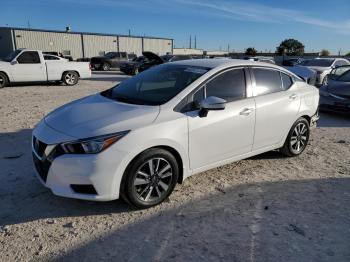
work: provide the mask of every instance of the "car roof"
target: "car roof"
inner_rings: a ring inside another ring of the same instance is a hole
[[[182,65],[194,66],[211,68],[211,69],[219,67],[243,66],[257,66],[272,67],[278,69],[282,69],[284,68],[268,63],[239,59],[196,59],[192,60],[184,60],[173,62],[171,63],[175,64]]]

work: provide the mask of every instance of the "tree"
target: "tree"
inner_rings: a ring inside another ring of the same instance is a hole
[[[320,56],[326,57],[330,55],[330,52],[328,50],[324,49],[322,51],[321,49]]]
[[[349,53],[345,54],[346,57],[350,56],[350,52],[347,52]]]
[[[291,56],[300,56],[304,54],[304,50],[305,46],[300,42],[298,40],[292,39],[285,39],[285,40],[280,43],[280,44],[276,49],[276,53],[279,55],[286,55],[284,54]]]
[[[253,47],[248,47],[245,51],[245,55],[254,56],[257,54],[257,50]]]

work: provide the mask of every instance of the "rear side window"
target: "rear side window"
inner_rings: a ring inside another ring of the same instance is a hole
[[[246,86],[244,70],[242,69],[235,69],[233,70],[227,71],[223,73],[216,77],[208,83],[206,85],[206,97],[215,96],[224,99],[228,102],[244,98],[246,95]]]
[[[254,91],[254,95],[256,96],[268,94],[281,91],[282,84],[280,74],[278,71],[268,69],[258,68],[253,68],[253,72],[255,77],[256,86]]]
[[[25,51],[27,52],[23,52],[17,59],[18,63],[23,64],[35,64],[40,63],[40,58],[37,52],[33,51]]]
[[[288,74],[281,73],[281,76],[283,85],[282,89],[283,87],[283,90],[287,90],[293,85],[293,81],[290,76],[286,75]]]

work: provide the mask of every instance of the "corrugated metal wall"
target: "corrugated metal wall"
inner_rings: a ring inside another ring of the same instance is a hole
[[[142,38],[128,37],[119,37],[119,51],[123,51],[124,52],[137,54],[138,56],[142,54]]]
[[[111,51],[119,51],[141,55],[143,51],[151,51],[157,54],[162,55],[172,52],[172,39],[164,39],[141,37],[110,35],[83,33],[70,33],[55,31],[46,31],[17,28],[0,28],[0,57],[3,56],[17,48],[23,48],[36,49],[44,51],[61,52],[66,55],[70,54],[74,59],[85,57],[89,57],[98,56]]]
[[[14,30],[16,40],[17,48],[21,48],[38,49],[44,51],[53,51],[57,52],[70,51],[70,55],[75,59],[83,56],[81,41],[81,35],[79,34],[60,33],[54,32],[28,31],[30,30]]]
[[[93,35],[89,35],[83,34],[83,38],[84,52],[85,57],[89,57],[98,56],[102,55],[101,52],[105,52],[105,53],[113,51],[118,51],[118,41],[117,36],[109,36]]]
[[[0,57],[5,57],[15,49],[12,38],[12,33],[11,29],[5,28],[0,28]]]
[[[144,38],[144,51],[150,51],[155,53],[159,55],[164,55],[167,53],[172,53],[172,40],[160,39],[154,39]]]

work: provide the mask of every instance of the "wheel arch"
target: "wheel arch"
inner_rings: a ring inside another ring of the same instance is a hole
[[[80,79],[80,72],[78,70],[74,69],[75,70],[64,70],[62,73],[61,81],[62,79],[63,81],[63,77],[65,73],[70,72],[74,72],[78,74],[78,75]]]
[[[7,79],[8,83],[12,82],[10,80],[10,79],[9,75],[6,71],[0,70],[0,73],[3,73]]]

